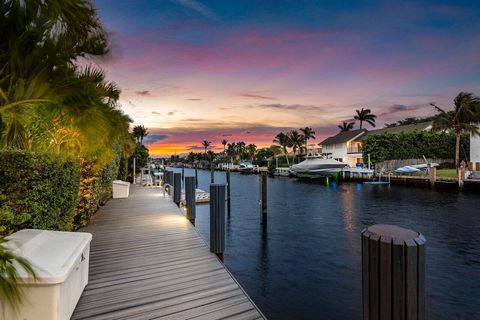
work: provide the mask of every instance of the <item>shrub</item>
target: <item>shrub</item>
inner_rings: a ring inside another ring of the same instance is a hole
[[[118,157],[97,171],[93,163],[82,159],[80,163],[81,171],[81,175],[77,213],[74,219],[74,229],[87,225],[93,215],[97,210],[100,205],[104,204],[107,200],[111,198],[112,192],[112,182],[117,177],[119,169],[119,159]]]
[[[22,151],[1,151],[0,156],[0,234],[5,235],[23,228],[33,228],[55,230],[72,230],[74,217],[76,213],[78,197],[80,175],[77,161],[70,159],[62,159],[46,154]]]
[[[372,162],[376,163],[387,160],[414,159],[420,158],[424,155],[427,158],[444,159],[455,159],[455,137],[454,133],[417,131],[410,132],[404,132],[395,134],[391,133],[386,133],[379,135],[375,135],[367,136],[363,141],[363,156],[366,160],[369,153]],[[469,153],[469,139],[468,135],[463,135],[461,142],[461,157],[465,158]]]

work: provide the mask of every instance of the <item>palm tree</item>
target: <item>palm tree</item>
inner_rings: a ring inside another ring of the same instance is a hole
[[[456,136],[455,157],[455,165],[458,169],[460,160],[460,142],[462,133],[466,133],[478,135],[480,134],[479,128],[475,125],[480,123],[480,118],[479,114],[480,110],[480,98],[473,95],[473,93],[461,92],[454,98],[454,108],[450,111],[446,111],[433,103],[430,104],[439,112],[433,123],[433,129],[438,130],[445,131],[445,130],[454,132]]]
[[[246,149],[246,145],[244,141],[241,141],[236,144],[236,156],[237,160],[240,160],[244,158],[245,157]]]
[[[313,129],[309,127],[304,127],[306,128],[301,128],[300,130],[302,133],[304,137],[305,143],[305,149],[307,153],[308,151],[308,140],[311,139],[316,139],[315,135],[315,131],[313,131]]]
[[[376,115],[372,114],[370,109],[366,109],[362,108],[361,110],[356,110],[356,114],[354,117],[354,119],[360,121],[360,125],[359,128],[362,129],[363,123],[364,121],[368,123],[372,126],[375,127],[375,120],[377,117]]]
[[[207,154],[207,150],[210,146],[211,145],[211,141],[205,140],[202,141],[202,146],[204,147],[204,151],[205,155]]]
[[[223,144],[224,150],[224,154],[226,151],[226,146],[228,142],[226,139],[223,139],[221,142],[222,146]]]
[[[281,132],[279,133],[278,133],[273,141],[275,143],[279,145],[283,150],[283,152],[286,158],[287,164],[289,166],[290,166],[288,156],[288,152],[287,148],[291,146],[291,141],[289,137],[289,136],[282,132]]]
[[[303,134],[301,134],[296,130],[291,130],[288,135],[291,145],[293,151],[294,157],[293,162],[294,164],[297,153],[297,150],[301,148],[304,144],[305,142],[305,138]]]
[[[257,146],[254,144],[248,144],[245,149],[249,159],[253,161],[254,158],[257,151]]]
[[[138,143],[143,144],[143,140],[149,133],[147,129],[142,125],[138,125],[133,128],[133,135],[137,141]]]
[[[354,122],[342,122],[342,125],[338,125],[337,127],[342,131],[340,132],[346,132],[352,130],[353,130],[354,126]]]

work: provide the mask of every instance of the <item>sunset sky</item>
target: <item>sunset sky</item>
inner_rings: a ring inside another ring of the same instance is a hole
[[[430,101],[448,107],[456,94],[462,90],[480,94],[480,1],[335,1],[157,0],[95,0],[99,14],[111,36],[112,51],[109,58],[95,62],[106,69],[108,78],[116,82],[122,90],[121,103],[123,110],[133,118],[135,124],[143,124],[151,131],[147,141],[151,155],[165,155],[185,153],[200,148],[201,140],[210,140],[218,149],[222,139],[268,146],[279,131],[308,126],[315,128],[318,143],[327,136],[338,131],[336,127],[341,121],[352,119],[355,109],[370,108],[379,117],[377,127],[410,116],[425,116],[433,113]]]

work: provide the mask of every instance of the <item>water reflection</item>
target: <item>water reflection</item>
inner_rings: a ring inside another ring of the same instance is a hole
[[[442,192],[426,189],[409,189],[401,187],[375,186],[364,186],[360,184],[331,184],[328,188],[324,183],[299,181],[287,178],[268,178],[268,227],[263,231],[258,204],[259,196],[258,177],[232,174],[232,214],[227,219],[227,243],[225,261],[228,268],[269,319],[361,319],[361,265],[360,231],[366,226],[376,223],[390,223],[421,231],[427,239],[427,319],[480,319],[480,216],[479,211],[480,199],[479,195]],[[208,240],[209,216],[208,206],[197,206],[197,229]],[[210,177],[208,172],[199,171],[199,187],[208,190]],[[225,182],[225,173],[216,172],[215,182]]]

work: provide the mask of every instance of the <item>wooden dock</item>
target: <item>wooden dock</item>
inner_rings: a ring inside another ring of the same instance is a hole
[[[129,199],[114,199],[102,207],[88,226],[81,231],[93,233],[90,255],[90,267],[89,282],[76,307],[72,319],[209,319],[266,319],[216,256],[210,252],[208,247],[195,229],[168,198],[164,198],[160,190],[131,186]]]

